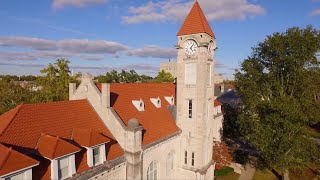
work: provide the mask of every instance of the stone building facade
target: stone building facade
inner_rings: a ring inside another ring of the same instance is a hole
[[[0,116],[0,180],[23,179],[50,179],[54,180],[67,179],[127,179],[131,180],[182,179],[192,179],[207,180],[214,178],[215,163],[212,159],[213,147],[213,141],[221,141],[222,119],[221,104],[214,97],[214,52],[216,48],[215,37],[198,3],[196,1],[189,14],[177,35],[178,41],[177,48],[178,52],[176,65],[177,69],[177,84],[97,84],[92,80],[92,76],[88,74],[82,75],[80,86],[70,83],[69,88],[69,101],[26,105],[22,104],[16,108]]]

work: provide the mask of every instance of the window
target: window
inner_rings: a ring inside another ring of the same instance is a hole
[[[171,174],[172,171],[174,166],[174,154],[175,153],[171,152],[168,154],[167,161],[167,175]]]
[[[194,85],[196,84],[197,76],[197,65],[194,63],[188,63],[190,64],[185,64],[185,84],[188,85]]]
[[[207,64],[207,84],[210,85],[211,83],[211,69],[210,64]]]
[[[194,166],[194,152],[192,152],[192,160],[191,165]]]
[[[69,158],[67,157],[63,158],[58,160],[58,175],[59,179],[64,179],[68,177],[69,177]]]
[[[185,151],[185,163],[187,166],[187,151]]]
[[[23,173],[17,174],[8,178],[5,178],[5,180],[20,180],[24,179],[24,171]]]
[[[156,180],[158,179],[157,170],[157,163],[154,161],[152,161],[148,168],[147,173],[147,179],[150,180]]]
[[[189,109],[188,113],[188,117],[191,118],[192,118],[192,100],[189,100],[189,102],[188,109]]]
[[[95,166],[99,164],[100,164],[100,147],[96,147],[98,148],[94,148],[93,151],[93,165]]]

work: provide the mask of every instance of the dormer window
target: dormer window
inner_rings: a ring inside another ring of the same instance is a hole
[[[95,166],[99,164],[100,164],[101,160],[100,155],[101,157],[100,152],[100,147],[97,147],[93,149],[93,165]]]
[[[172,96],[165,96],[166,101],[171,105],[174,105],[174,97]]]
[[[65,157],[58,160],[58,175],[59,179],[65,179],[69,177],[70,177],[69,170],[69,156],[67,157]]]
[[[150,100],[154,105],[156,108],[161,108],[161,101],[159,97],[157,98],[150,98]]]
[[[138,100],[132,100],[132,104],[134,105],[137,110],[141,112],[142,111],[144,111],[144,106],[145,106],[143,101],[142,100],[142,99]]]

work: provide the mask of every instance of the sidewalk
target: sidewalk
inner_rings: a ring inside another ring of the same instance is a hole
[[[246,165],[244,170],[242,172],[240,176],[239,180],[252,180],[253,177],[256,170],[255,168],[249,165]]]

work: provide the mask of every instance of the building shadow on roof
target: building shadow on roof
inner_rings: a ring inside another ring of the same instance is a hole
[[[115,103],[119,95],[119,94],[111,92],[110,93],[110,105],[112,108]]]

